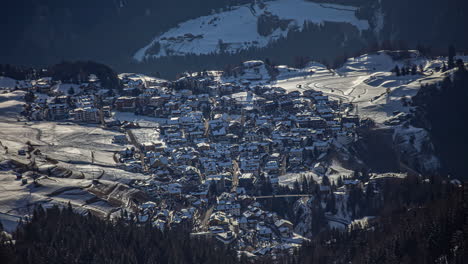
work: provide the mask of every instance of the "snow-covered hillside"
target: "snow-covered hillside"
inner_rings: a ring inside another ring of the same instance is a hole
[[[332,98],[354,104],[359,115],[365,118],[370,118],[381,124],[394,118],[396,111],[400,112],[409,113],[411,108],[403,103],[403,97],[408,100],[418,92],[421,84],[437,82],[443,78],[443,74],[434,70],[442,65],[442,60],[430,60],[420,56],[417,51],[409,51],[406,58],[397,58],[398,53],[382,51],[374,54],[366,54],[355,58],[351,58],[340,68],[336,70],[326,70],[325,66],[314,64],[314,68],[307,68],[300,70],[313,73],[302,77],[284,78],[279,78],[271,85],[279,86],[288,90],[297,90],[312,89],[320,91]],[[397,76],[391,72],[397,64],[400,67],[414,65],[423,68],[424,72],[413,75]]]
[[[244,64],[239,74],[232,76],[223,76],[221,81],[252,86],[260,85],[283,88],[287,91],[302,91],[311,89],[319,91],[333,99],[351,104],[355,107],[351,114],[358,114],[361,118],[373,120],[378,128],[390,129],[394,131],[393,146],[407,158],[407,162],[411,163],[416,159],[421,166],[421,170],[434,171],[438,169],[440,164],[435,154],[426,129],[408,126],[407,121],[410,117],[414,108],[411,104],[412,97],[416,95],[422,85],[435,83],[443,80],[446,75],[438,70],[448,58],[429,59],[422,56],[416,51],[393,52],[389,51],[381,51],[349,59],[342,67],[336,70],[329,70],[323,65],[312,62],[302,69],[298,69],[285,66],[275,66],[268,71],[266,65],[260,61]],[[396,67],[408,69],[415,67],[419,70],[414,74],[409,74],[397,76],[392,70]],[[286,184],[292,184],[300,175],[296,174],[286,175],[280,180]],[[426,150],[421,149],[424,144]]]
[[[123,79],[127,78],[134,81],[138,81],[139,80],[145,83],[151,82],[152,83],[165,83],[168,81],[163,79],[145,75],[144,74],[134,73],[122,73],[118,75],[119,79]]]
[[[15,87],[16,85],[16,80],[13,79],[8,77],[0,76],[0,90],[5,89],[11,89]]]
[[[303,0],[277,0],[266,2],[261,5],[245,5],[231,8],[231,10],[202,17],[184,22],[157,37],[150,43],[135,54],[133,58],[140,62],[147,58],[154,58],[174,55],[203,54],[226,52],[234,53],[252,47],[264,47],[278,39],[286,36],[289,30],[302,28],[305,21],[319,24],[325,22],[348,22],[360,30],[365,30],[369,28],[368,21],[356,19],[354,7],[314,3]],[[262,16],[277,17],[284,25],[267,35],[262,36],[257,29],[258,19]]]

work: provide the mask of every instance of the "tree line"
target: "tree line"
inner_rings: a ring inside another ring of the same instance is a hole
[[[190,238],[188,230],[179,229],[162,231],[149,225],[140,225],[120,219],[115,222],[106,221],[90,214],[82,215],[75,212],[69,205],[68,208],[61,209],[57,207],[46,209],[40,207],[35,210],[30,220],[22,222],[13,234],[14,242],[5,235],[0,237],[0,257],[3,263],[102,263],[122,264],[133,263],[239,263],[236,253],[208,239]]]
[[[468,166],[465,160],[468,154],[468,140],[465,135],[468,128],[468,124],[465,120],[468,115],[468,110],[466,106],[468,99],[468,72],[462,60],[455,61],[451,55],[447,65],[441,70],[448,70],[454,68],[441,83],[430,85],[422,85],[418,93],[412,100],[412,105],[416,107],[411,122],[413,126],[426,128],[429,132],[438,157],[440,157],[442,168],[442,172],[457,178],[466,179],[466,173]]]
[[[88,81],[89,76],[92,74],[96,75],[103,88],[120,90],[122,86],[117,73],[109,66],[99,63],[91,61],[62,61],[64,62],[47,67],[42,68],[38,67],[33,67],[19,66],[7,64],[0,64],[0,75],[12,78],[16,80],[32,80],[44,77],[51,77],[56,81],[61,81],[67,83],[71,83],[80,84]]]
[[[287,259],[284,263],[424,263],[448,263],[452,264],[464,263],[468,255],[468,246],[466,242],[468,238],[467,198],[466,185],[464,190],[460,188],[455,189],[442,198],[434,198],[418,207],[405,208],[371,221],[369,226],[355,224],[348,233],[331,229],[323,232],[301,248],[295,257]]]

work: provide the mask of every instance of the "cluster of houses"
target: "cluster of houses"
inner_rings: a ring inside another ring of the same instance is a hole
[[[304,242],[304,238],[294,233],[294,225],[289,221],[281,218],[274,212],[263,210],[261,204],[250,196],[244,195],[238,196],[232,193],[224,193],[217,197],[217,201],[214,206],[214,210],[209,217],[206,226],[202,226],[200,232],[193,235],[200,235],[209,234],[224,244],[234,246],[241,251],[246,251],[258,255],[263,255],[272,251],[290,249],[298,246]]]
[[[104,119],[111,117],[111,106],[112,98],[106,97],[109,90],[103,89],[99,80],[95,75],[90,75],[88,81],[80,84],[75,84],[63,83],[60,81],[55,81],[49,77],[45,77],[37,80],[27,81],[28,85],[17,86],[16,88],[28,91],[34,95],[31,101],[25,105],[23,113],[28,120],[68,120],[83,123],[102,123]],[[110,103],[107,105],[103,104],[103,99]]]
[[[265,254],[272,251],[289,249],[300,244],[304,239],[293,233],[293,224],[274,213],[263,210],[255,199],[262,185],[269,184],[274,192],[279,185],[279,177],[284,174],[314,170],[318,159],[326,153],[333,144],[350,144],[355,140],[359,117],[349,114],[352,106],[331,100],[325,95],[315,90],[292,91],[248,81],[232,82],[221,81],[217,74],[203,73],[187,74],[173,82],[141,78],[129,75],[121,77],[124,87],[117,95],[115,91],[103,90],[96,76],[90,76],[88,82],[80,84],[64,84],[45,78],[34,82],[27,89],[35,94],[34,101],[26,105],[25,114],[32,120],[71,120],[76,122],[97,123],[111,127],[117,126],[126,134],[114,137],[113,143],[128,145],[115,156],[121,168],[151,175],[149,180],[135,181],[133,185],[149,194],[155,202],[142,204],[137,219],[140,223],[149,221],[160,228],[189,222],[193,227],[193,235],[209,235],[224,243],[255,254]],[[113,117],[114,112],[126,112],[140,116],[147,116],[158,121],[150,126],[141,127],[133,122],[120,122]],[[254,71],[253,78],[257,78],[261,71]]]
[[[135,148],[123,150],[120,155],[123,166],[131,165],[131,169],[150,174],[152,179],[134,182],[134,186],[144,190],[165,207],[157,206],[144,210],[145,219],[160,227],[180,224],[180,219],[187,220],[193,226],[193,235],[209,235],[223,243],[256,254],[265,254],[277,250],[286,250],[302,244],[303,238],[293,232],[293,223],[279,217],[276,213],[263,210],[255,198],[259,193],[260,186],[266,182],[275,190],[279,185],[279,176],[290,172],[317,171],[317,160],[327,152],[332,144],[351,144],[356,138],[355,128],[360,125],[359,117],[349,114],[351,106],[330,100],[327,96],[314,90],[290,91],[277,87],[220,82],[210,74],[185,75],[168,86],[145,88],[136,95],[128,94],[117,98],[114,109],[157,118],[158,124],[151,128],[127,129],[127,137]],[[181,214],[176,222],[166,216]]]
[[[142,171],[154,175],[154,180],[166,184],[178,184],[183,195],[193,192],[206,192],[211,185],[215,185],[218,193],[239,188],[248,194],[252,194],[260,178],[266,178],[275,187],[279,185],[278,177],[287,173],[312,170],[316,164],[317,159],[326,152],[334,142],[345,145],[353,142],[356,137],[355,129],[359,124],[359,117],[346,114],[350,107],[331,100],[320,92],[310,90],[289,92],[279,87],[237,85],[230,83],[220,83],[208,76],[196,76],[190,75],[179,79],[169,87],[151,89],[151,97],[146,90],[138,96],[123,96],[116,100],[123,104],[113,106],[121,111],[139,111],[140,114],[158,118],[159,122],[154,128],[136,129],[126,130],[136,149],[130,154],[126,149],[122,154],[129,162],[138,163]],[[145,101],[141,97],[148,97]]]
[[[294,233],[294,225],[289,221],[281,218],[274,212],[263,210],[261,205],[251,196],[224,192],[217,197],[211,205],[207,199],[200,199],[193,195],[184,195],[151,202],[144,203],[140,206],[136,221],[143,223],[149,222],[154,226],[163,230],[169,227],[184,225],[193,228],[192,236],[206,236],[211,237],[227,246],[233,247],[240,251],[244,251],[256,255],[263,255],[271,253],[280,253],[300,246],[306,238]]]

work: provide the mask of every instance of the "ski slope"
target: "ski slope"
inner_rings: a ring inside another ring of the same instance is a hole
[[[304,0],[277,0],[265,2],[263,6],[255,5],[245,5],[234,7],[231,10],[202,17],[187,21],[154,38],[149,44],[136,52],[134,59],[141,62],[146,58],[155,58],[174,55],[179,56],[190,54],[205,54],[225,52],[234,53],[252,47],[264,47],[278,39],[286,36],[289,30],[302,28],[305,21],[319,24],[325,22],[345,22],[353,25],[360,30],[365,30],[370,27],[367,21],[357,19],[355,15],[355,7],[312,3]],[[277,16],[281,19],[289,20],[288,27],[283,30],[279,28],[267,36],[261,36],[257,31],[257,20],[263,14]],[[152,47],[159,44],[160,50],[150,51]]]

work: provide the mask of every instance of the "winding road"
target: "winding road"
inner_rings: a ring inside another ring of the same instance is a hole
[[[365,74],[363,75],[357,75],[341,77],[327,77],[314,79],[312,82],[308,82],[303,86],[308,87],[302,89],[313,89],[321,91],[325,94],[333,98],[338,99],[344,102],[352,103],[358,98],[362,95],[367,94],[367,87],[361,87],[365,84],[356,81],[363,77],[368,77],[371,75]],[[354,94],[358,89],[362,89],[362,92],[358,94]],[[325,91],[329,89],[329,92]]]

